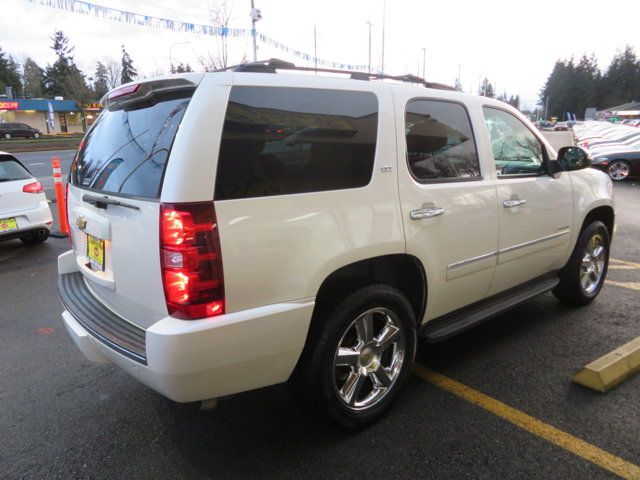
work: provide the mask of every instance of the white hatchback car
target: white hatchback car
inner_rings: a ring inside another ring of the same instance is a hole
[[[52,223],[52,215],[42,186],[16,158],[6,152],[0,152],[0,241],[18,238],[25,244],[30,245],[42,243],[49,237],[49,233]]]
[[[288,381],[301,398],[343,426],[363,426],[383,413],[395,398],[413,363],[418,335],[431,342],[444,339],[548,290],[567,303],[585,306],[597,296],[604,282],[614,221],[611,180],[592,168],[584,150],[570,146],[557,153],[519,111],[492,99],[462,94],[436,84],[401,85],[398,81],[421,82],[414,77],[395,77],[396,82],[380,81],[380,76],[363,74],[350,78],[280,73],[296,67],[271,61],[239,66],[233,71],[173,76],[124,85],[103,98],[106,107],[85,138],[71,168],[67,208],[74,248],[58,257],[59,283],[64,322],[77,347],[92,361],[114,363],[151,388],[178,402],[200,401]]]

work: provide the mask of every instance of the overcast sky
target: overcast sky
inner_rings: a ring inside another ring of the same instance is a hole
[[[640,15],[640,4],[635,0],[620,0],[613,2],[539,1],[432,1],[386,0],[385,72],[394,74],[411,73],[422,75],[423,48],[426,48],[426,76],[429,80],[453,84],[460,68],[463,90],[476,93],[480,77],[487,76],[500,93],[519,94],[528,106],[532,107],[556,59],[595,53],[601,68],[606,68],[616,52],[629,43],[640,55],[640,35],[630,20]],[[120,59],[120,45],[124,43],[140,73],[146,76],[168,72],[170,54],[174,63],[187,62],[199,70],[198,55],[217,55],[217,40],[212,37],[174,32],[108,21],[39,5],[26,0],[2,0],[2,14],[0,18],[0,46],[20,61],[30,56],[43,67],[55,60],[49,38],[55,30],[63,30],[75,47],[75,59],[86,74],[95,71],[95,62],[110,56]],[[313,2],[301,0],[255,0],[256,6],[261,9],[263,18],[257,25],[258,31],[289,46],[313,55],[314,41],[313,31],[316,24],[318,57],[342,63],[366,65],[368,60],[368,21],[372,22],[372,64],[378,69],[381,61],[383,0],[325,0]],[[96,0],[95,4],[176,20],[206,24],[211,23],[208,7],[224,4],[222,0]],[[250,0],[227,0],[226,4],[231,13],[229,27],[250,28]],[[230,39],[229,44],[229,63],[239,63],[243,56],[253,58],[249,39]],[[288,58],[285,53],[269,46],[259,45],[258,58]]]

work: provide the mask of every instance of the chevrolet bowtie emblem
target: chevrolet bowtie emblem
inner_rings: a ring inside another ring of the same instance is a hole
[[[82,230],[84,230],[85,229],[87,225],[87,221],[86,219],[82,217],[78,217],[76,220],[76,226]]]

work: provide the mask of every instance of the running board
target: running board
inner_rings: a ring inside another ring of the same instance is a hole
[[[560,281],[555,273],[552,277],[547,275],[468,306],[428,322],[419,329],[418,335],[422,338],[431,343],[439,342],[484,322],[489,319],[521,304],[536,296],[553,289]]]

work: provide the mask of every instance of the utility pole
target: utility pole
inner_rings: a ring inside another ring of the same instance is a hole
[[[426,79],[425,75],[426,69],[426,48],[422,48],[423,54],[423,59],[422,74],[422,78],[425,79]]]
[[[251,33],[252,31],[253,49],[253,61],[256,62],[257,60],[256,26],[256,22],[262,19],[262,17],[260,9],[256,9],[254,5],[254,0],[251,0],[251,10],[252,28]]]
[[[317,33],[316,24],[314,24],[314,58],[315,72],[317,76],[317,66],[318,62],[317,55]]]
[[[381,64],[381,72],[379,73],[384,73],[384,61],[385,39],[385,34],[386,12],[386,0],[383,0],[383,13],[382,34],[382,43]]]
[[[364,23],[367,23],[369,28],[368,33],[368,73],[371,73],[371,38],[372,26],[372,22],[368,21]]]

